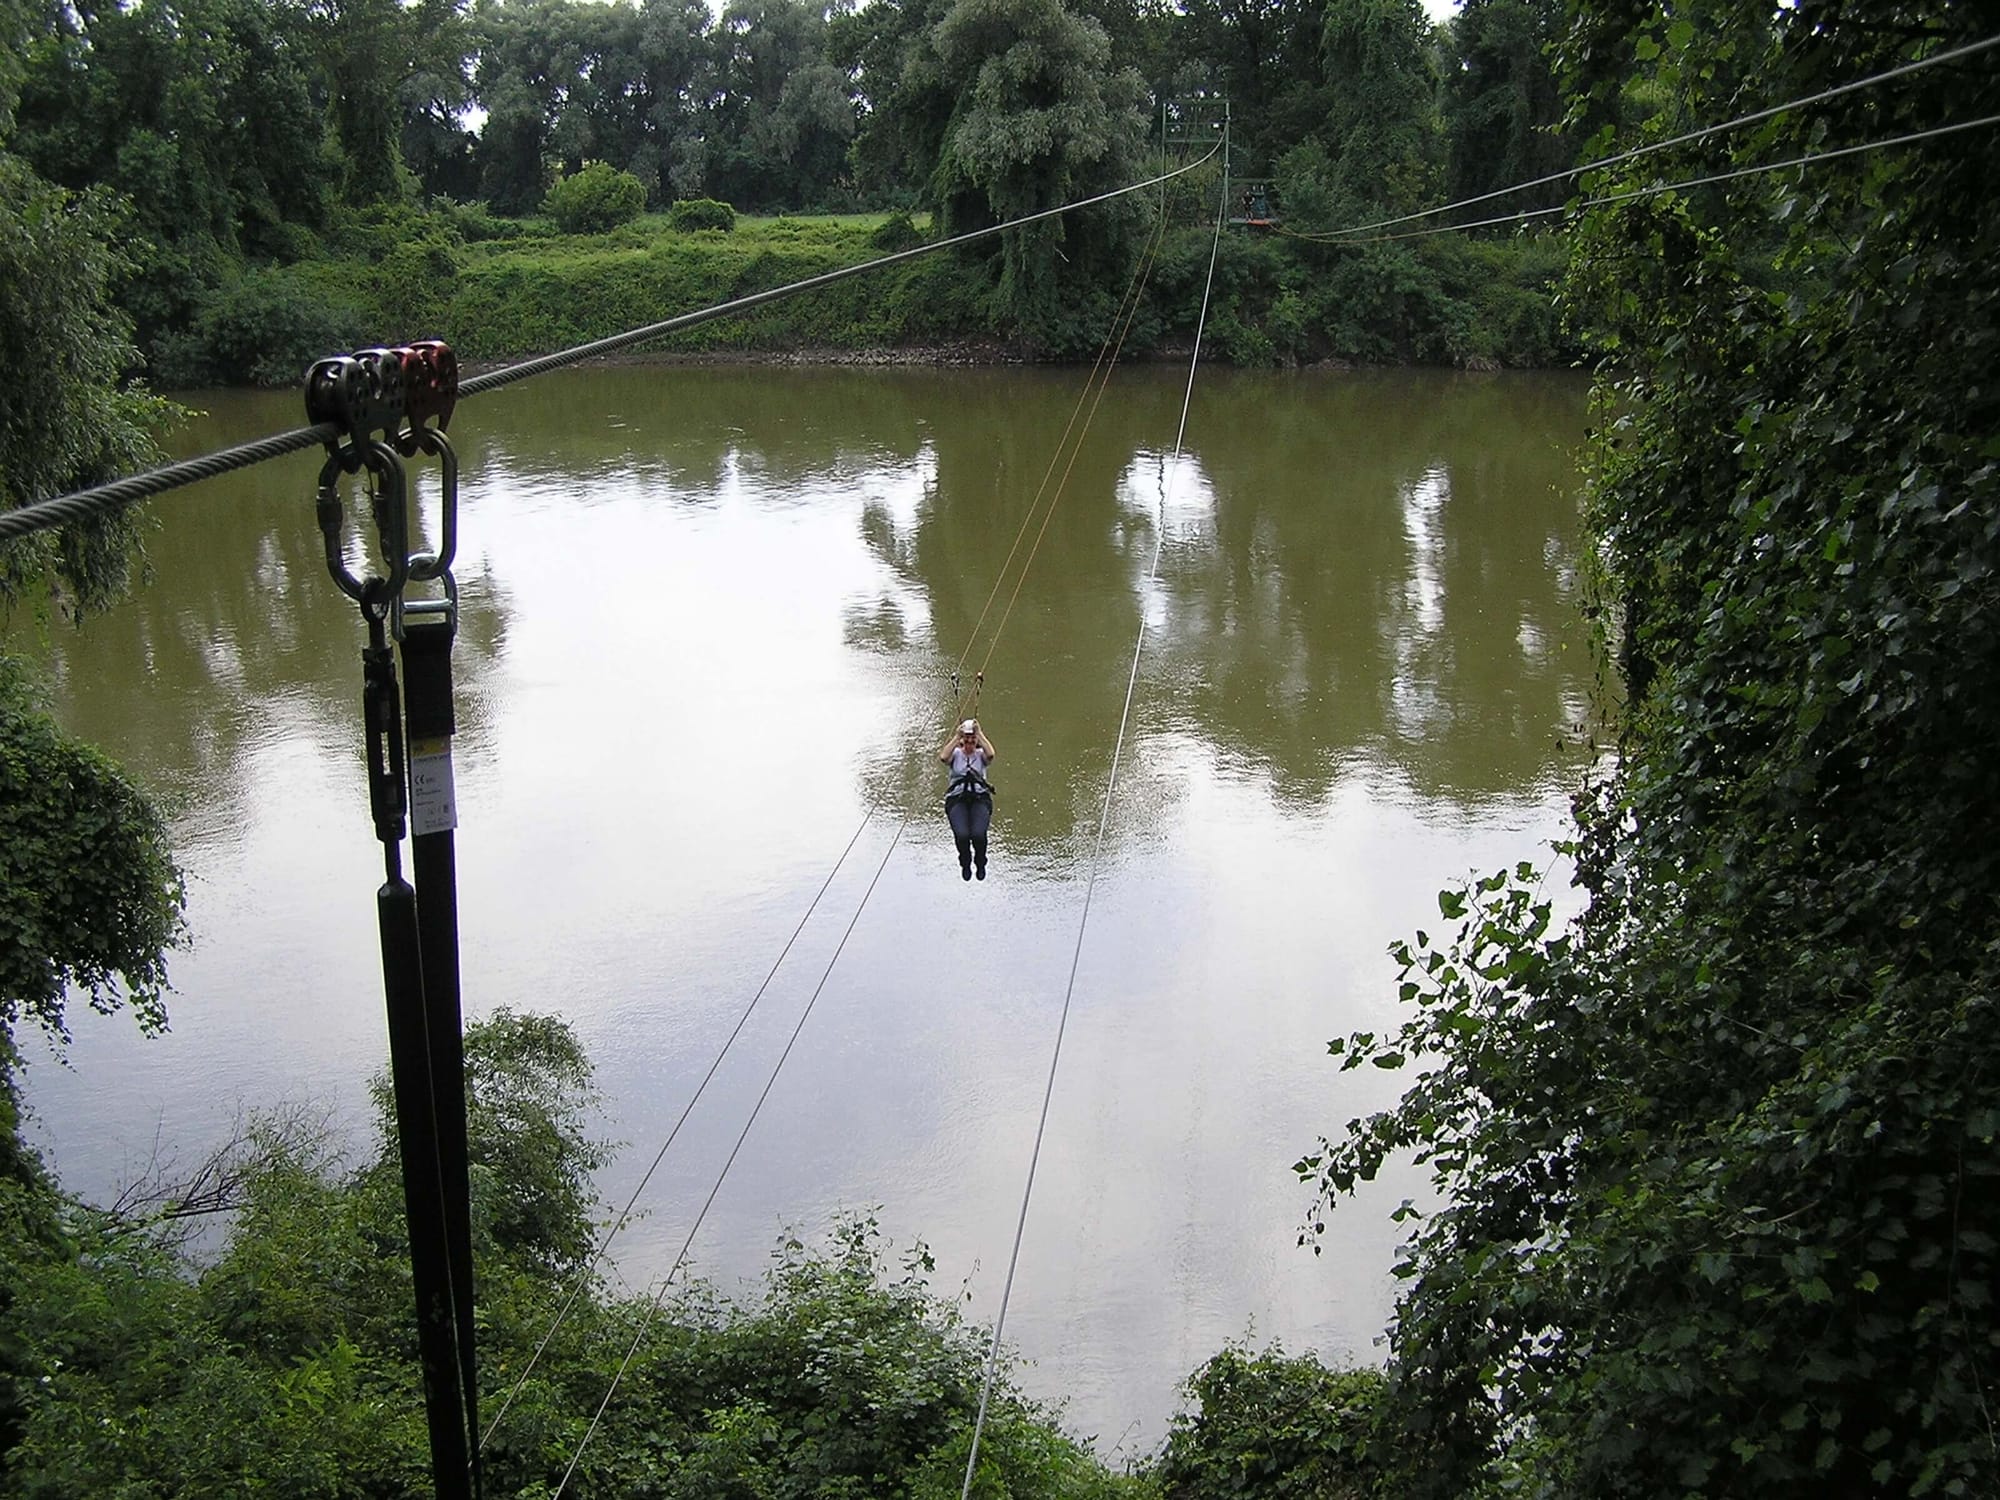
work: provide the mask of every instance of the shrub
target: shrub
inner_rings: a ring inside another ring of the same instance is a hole
[[[870,246],[885,253],[894,253],[913,248],[922,243],[924,238],[907,213],[898,213],[885,220],[869,237]]]
[[[601,162],[588,162],[580,171],[558,180],[543,200],[542,211],[551,217],[564,232],[572,234],[602,232],[632,221],[644,210],[646,192],[638,177]]]
[[[1355,1500],[1376,1491],[1381,1469],[1366,1449],[1385,1378],[1375,1369],[1331,1370],[1311,1356],[1288,1357],[1276,1346],[1256,1355],[1232,1345],[1214,1356],[1186,1382],[1185,1392],[1198,1403],[1198,1411],[1177,1413],[1155,1473],[1168,1500],[1207,1500],[1254,1494],[1276,1500]]]
[[[673,204],[669,212],[669,223],[674,230],[684,232],[708,229],[731,231],[735,225],[735,211],[731,205],[711,199],[702,198],[681,200]]]
[[[173,389],[213,384],[250,384],[273,387],[297,384],[313,360],[357,344],[365,321],[356,307],[330,299],[308,286],[296,272],[277,268],[249,270],[233,282],[208,294],[197,310],[189,332],[164,336],[156,353],[156,371],[161,384]]]
[[[497,215],[483,202],[460,203],[446,198],[435,203],[434,210],[440,217],[453,226],[464,242],[469,244],[496,241],[509,241],[527,237],[532,231],[523,221]]]

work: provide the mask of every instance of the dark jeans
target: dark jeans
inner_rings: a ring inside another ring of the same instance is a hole
[[[987,836],[992,813],[991,796],[975,795],[962,795],[947,799],[946,808],[962,867],[968,866],[975,860],[983,869],[987,856]]]

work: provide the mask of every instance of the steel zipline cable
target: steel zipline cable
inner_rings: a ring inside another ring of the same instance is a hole
[[[1528,219],[1620,204],[1747,177],[1814,165],[1820,162],[1913,144],[1938,137],[2000,125],[2000,113],[1861,144],[1805,154],[1777,162],[1761,163],[1668,183],[1650,185],[1591,198],[1573,204],[1519,212],[1483,220],[1430,227],[1393,234],[1331,240],[1324,236],[1284,231],[1289,237],[1317,243],[1367,244],[1422,238],[1434,235],[1516,223]]]
[[[1663,140],[1643,145],[1572,168],[1427,209],[1313,235],[1294,235],[1299,238],[1342,239],[1446,214],[1536,188],[1576,179],[1586,174],[1720,134],[1880,84],[1926,68],[1970,57],[2000,45],[2000,34],[1892,67],[1871,75]],[[1522,214],[1448,226],[1454,230],[1509,222]],[[1561,210],[1536,210],[1543,214]]]
[[[1004,1327],[1025,1233],[1039,1159],[1045,1139],[1063,1045],[1123,747],[1129,725],[1146,630],[1146,605],[1155,585],[1165,540],[1166,485],[1162,484],[1155,547],[1142,592],[1139,627],[1090,861],[1083,903],[1005,1279],[985,1365],[960,1500],[970,1500],[983,1431],[997,1374]],[[1182,456],[1189,413],[1226,214],[1227,202],[1219,198],[1211,253],[1173,454],[1174,469]]]
[[[567,366],[910,260],[1159,186],[1202,166],[1221,150],[1219,144],[1205,156],[1154,177],[1048,209],[697,310],[467,379],[457,387],[460,400]],[[273,459],[332,443],[343,435],[334,424],[325,423],[286,432],[100,485],[25,505],[0,514],[0,542],[87,520],[174,489]]]

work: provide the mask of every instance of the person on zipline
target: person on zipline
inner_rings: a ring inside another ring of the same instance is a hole
[[[987,862],[987,835],[992,813],[992,789],[985,776],[986,768],[998,755],[974,718],[963,721],[939,750],[938,759],[950,767],[951,781],[944,803],[957,847],[963,880],[985,879]]]

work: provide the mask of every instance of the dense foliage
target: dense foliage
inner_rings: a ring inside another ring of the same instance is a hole
[[[103,0],[7,0],[23,21],[15,150],[46,183],[104,198],[90,234],[116,247],[117,295],[156,374],[170,384],[296,378],[294,354],[421,335],[474,347],[509,330],[452,321],[451,285],[470,269],[461,242],[549,233],[595,235],[689,201],[721,200],[748,214],[920,210],[943,232],[990,224],[1132,182],[1162,165],[1161,108],[1175,103],[1190,129],[1231,101],[1234,173],[1282,179],[1279,206],[1318,230],[1413,204],[1450,176],[1496,187],[1495,173],[1551,169],[1567,158],[1545,55],[1551,0],[1471,0],[1449,26],[1433,27],[1415,0],[1247,0],[1166,8],[1093,0],[885,0],[857,9],[820,0],[737,0],[716,14],[698,0]],[[1148,204],[1125,200],[1016,230],[961,252],[967,336],[1007,339],[1029,354],[1061,356],[1092,349],[1143,248]],[[1520,344],[1454,333],[1473,313],[1449,293],[1410,337],[1347,339],[1328,327],[1241,341],[1244,356],[1541,361],[1558,341],[1540,332]],[[1345,283],[1347,322],[1394,323],[1399,269],[1390,263]],[[353,267],[352,241],[400,219],[414,235]],[[1502,281],[1542,281],[1537,252],[1518,265],[1499,250]],[[1207,222],[1200,195],[1177,194],[1179,222]],[[1299,307],[1244,306],[1255,327]],[[1302,248],[1292,272],[1310,278],[1321,263]],[[284,357],[260,347],[260,318]]]
[[[929,1258],[919,1245],[894,1261],[867,1219],[845,1221],[822,1247],[786,1237],[758,1296],[738,1303],[696,1283],[658,1309],[591,1280],[539,1355],[592,1244],[590,1174],[602,1154],[583,1127],[591,1098],[589,1066],[560,1022],[501,1012],[466,1033],[483,1387],[495,1432],[484,1453],[489,1494],[548,1494],[581,1449],[569,1493],[583,1497],[939,1497],[958,1494],[984,1359],[984,1338],[926,1286]],[[385,1087],[374,1152],[356,1167],[345,1163],[326,1130],[300,1114],[256,1120],[234,1147],[228,1227],[217,1249],[197,1260],[175,1249],[176,1197],[156,1192],[154,1216],[108,1215],[61,1196],[25,1156],[0,1183],[0,1471],[7,1493],[41,1497],[283,1495],[296,1498],[418,1494],[428,1477],[400,1187]],[[976,1494],[1031,1500],[1084,1500],[1146,1492],[1142,1483],[1113,1477],[1003,1383],[988,1417]],[[630,1349],[636,1353],[588,1444],[584,1434]]]
[[[0,1030],[9,1033],[23,1014],[57,1038],[65,1034],[65,1003],[74,994],[105,1013],[129,1002],[142,1025],[152,1030],[165,1025],[166,952],[179,937],[183,888],[157,811],[105,757],[64,733],[32,698],[18,664],[0,656]]]
[[[1155,1471],[1167,1500],[1224,1500],[1228,1497],[1262,1497],[1266,1500],[1358,1500],[1375,1493],[1383,1465],[1368,1452],[1384,1377],[1376,1370],[1331,1370],[1310,1356],[1290,1357],[1275,1347],[1259,1353],[1231,1345],[1210,1358],[1185,1384],[1194,1407],[1176,1415]]]
[[[1408,1148],[1432,1166],[1444,1206],[1419,1222],[1404,1261],[1380,1451],[1412,1495],[1991,1494],[2000,1486],[2000,1335],[1993,1304],[2000,1240],[2000,933],[1993,755],[2000,738],[2000,394],[2000,214],[1989,191],[1991,130],[1974,130],[1596,209],[1568,295],[1593,324],[1612,373],[1593,456],[1592,515],[1604,576],[1601,600],[1628,690],[1617,754],[1579,806],[1573,855],[1584,910],[1566,927],[1526,867],[1441,898],[1447,930],[1402,950],[1410,1018],[1398,1034],[1339,1043],[1348,1064],[1420,1068],[1407,1097],[1300,1164],[1327,1199]],[[1660,139],[1981,39],[1987,18],[1945,0],[1857,8],[1809,0],[1778,8],[1583,0],[1567,45],[1580,125],[1602,130],[1592,149]],[[1672,180],[1945,129],[2000,111],[2000,73],[1972,57],[1673,150],[1595,188]]]
[[[543,200],[542,209],[563,232],[571,234],[594,233],[609,230],[638,218],[645,206],[645,190],[638,178],[602,162],[590,162],[577,172],[558,179]]]
[[[24,1014],[59,1038],[72,994],[105,1011],[131,1000],[143,1025],[163,1025],[164,953],[180,933],[181,888],[156,811],[104,758],[63,732],[42,709],[18,664],[0,654],[0,1085],[12,1069],[12,1024]],[[119,381],[130,352],[131,325],[110,301],[120,259],[104,242],[120,211],[105,193],[72,194],[48,184],[8,151],[30,15],[17,0],[0,0],[0,369],[0,508],[7,509],[139,466],[156,452],[152,437],[170,408]],[[127,582],[139,531],[135,512],[0,546],[0,611],[31,604],[47,615],[73,616],[108,603]]]

